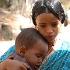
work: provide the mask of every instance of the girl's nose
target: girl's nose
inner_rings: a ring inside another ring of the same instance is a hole
[[[52,34],[53,33],[53,29],[51,27],[47,27],[45,30],[46,33],[48,34]]]

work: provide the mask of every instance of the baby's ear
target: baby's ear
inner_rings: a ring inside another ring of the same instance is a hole
[[[24,47],[20,47],[20,54],[23,55],[25,54],[26,49],[25,45]]]

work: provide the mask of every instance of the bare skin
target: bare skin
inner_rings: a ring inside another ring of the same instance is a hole
[[[49,47],[48,47],[48,56],[53,51],[53,48],[52,47],[54,45],[54,42],[55,42],[55,38],[57,35],[59,30],[58,29],[60,28],[58,26],[61,24],[60,20],[59,21],[58,18],[53,15],[53,14],[50,13],[43,13],[37,16],[36,18],[36,26],[35,27],[42,34],[42,36],[44,36],[45,39],[47,39],[49,45]],[[27,66],[24,65],[24,64],[21,63],[22,63],[14,60],[14,61],[7,60],[6,62],[4,61],[4,63],[2,63],[3,65],[6,64],[8,68],[7,68],[7,70],[27,70]],[[5,68],[3,69],[2,70],[6,70]],[[10,66],[13,66],[10,68]],[[1,70],[2,67],[0,69]],[[6,63],[7,63],[7,64]],[[2,66],[2,65],[1,65]],[[10,66],[9,65],[10,65]],[[5,66],[6,67],[6,66]]]
[[[0,70],[27,70],[28,66],[26,64],[16,60],[7,59],[7,60],[1,63],[0,66]]]
[[[52,46],[54,45],[55,39],[58,34],[59,30],[59,26],[61,25],[60,19],[59,21],[57,17],[56,17],[51,13],[43,13],[39,15],[36,17],[36,26],[35,26],[37,30],[41,33],[44,38],[47,39],[48,43],[48,55],[53,51],[54,51],[53,47]]]

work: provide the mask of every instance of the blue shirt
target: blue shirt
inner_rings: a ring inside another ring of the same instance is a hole
[[[58,50],[51,55],[48,59],[45,59],[45,62],[41,65],[40,70],[70,70],[70,43],[64,41],[63,43],[62,41],[61,47],[58,49],[60,50]],[[15,46],[11,47],[0,59],[0,63],[1,62],[7,59],[9,55],[10,56],[14,51],[15,53]]]
[[[41,65],[40,70],[70,70],[70,43],[69,43],[65,41],[63,43],[62,41],[61,47],[56,51],[47,59],[45,59],[43,64]]]
[[[70,52],[65,50],[59,50],[57,51],[47,59],[45,59],[45,62],[41,65],[40,70],[70,70]]]
[[[8,51],[4,53],[5,54],[1,56],[0,59],[0,63],[8,58],[11,54],[15,52],[15,45],[12,46],[12,47],[8,49]]]

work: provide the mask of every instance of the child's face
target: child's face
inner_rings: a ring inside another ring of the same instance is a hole
[[[39,15],[36,17],[36,27],[37,29],[48,41],[49,42],[53,43],[56,36],[57,36],[58,32],[58,24],[60,24],[60,22],[53,14],[49,13],[43,13]]]
[[[40,40],[33,46],[33,47],[25,51],[25,52],[24,56],[27,61],[31,66],[32,67],[35,69],[38,69],[46,55],[47,55],[48,47],[48,45],[44,42]]]

